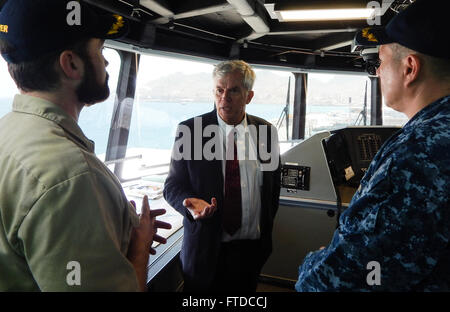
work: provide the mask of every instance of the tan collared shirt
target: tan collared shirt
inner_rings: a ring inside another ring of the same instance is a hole
[[[0,291],[139,291],[136,274],[131,263],[126,258],[132,227],[140,221],[126,198],[118,180],[94,154],[94,144],[86,138],[76,122],[57,105],[38,98],[24,95],[17,95],[14,100],[13,111],[0,120]]]

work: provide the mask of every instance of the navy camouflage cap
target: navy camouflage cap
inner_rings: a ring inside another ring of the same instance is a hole
[[[436,0],[417,0],[399,13],[390,21],[386,27],[377,26],[364,28],[356,34],[354,45],[368,47],[392,43],[396,43],[413,50],[425,54],[441,58],[450,58],[449,35],[449,11],[441,7],[444,1]]]
[[[58,0],[9,0],[0,11],[0,38],[13,47],[1,56],[9,63],[19,63],[33,60],[43,55],[60,49],[83,38],[115,39],[125,36],[128,31],[128,23],[121,15],[100,15],[89,5],[80,1]]]

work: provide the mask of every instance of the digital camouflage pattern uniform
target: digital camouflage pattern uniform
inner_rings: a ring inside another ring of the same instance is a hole
[[[446,96],[428,106],[415,115],[405,126],[385,143],[373,160],[350,204],[341,216],[339,229],[335,231],[330,245],[325,249],[308,254],[299,269],[299,278],[296,284],[296,291],[450,291],[450,137],[450,96]],[[366,268],[370,261],[377,261],[380,265],[380,285],[371,285],[367,282],[369,273],[373,273],[373,267]]]

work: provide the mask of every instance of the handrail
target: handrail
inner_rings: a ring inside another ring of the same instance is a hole
[[[165,167],[170,165],[170,163],[163,163],[165,164],[149,165],[151,166],[143,164],[141,166],[142,169],[153,169],[158,168]]]
[[[142,159],[143,157],[142,153],[141,155],[133,156],[128,157],[120,159],[112,160],[104,162],[106,166],[107,165],[121,163],[122,163],[128,160],[137,159]]]
[[[300,143],[304,141],[303,139],[294,139],[296,140],[281,141],[277,142],[280,143]]]

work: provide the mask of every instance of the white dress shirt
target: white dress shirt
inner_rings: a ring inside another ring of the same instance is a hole
[[[263,179],[263,174],[260,168],[260,163],[257,158],[257,142],[256,133],[250,132],[248,128],[246,115],[240,125],[236,126],[237,134],[235,137],[239,162],[239,168],[241,184],[242,214],[241,227],[231,236],[224,231],[222,238],[223,243],[233,240],[244,239],[260,239],[260,223],[261,201],[261,190]],[[225,123],[217,113],[217,116],[220,130],[219,137],[223,147],[222,170],[225,179],[226,161],[225,153],[228,134],[232,131],[234,127]],[[248,133],[248,147],[246,150],[246,133]],[[226,181],[224,181],[224,192]]]

